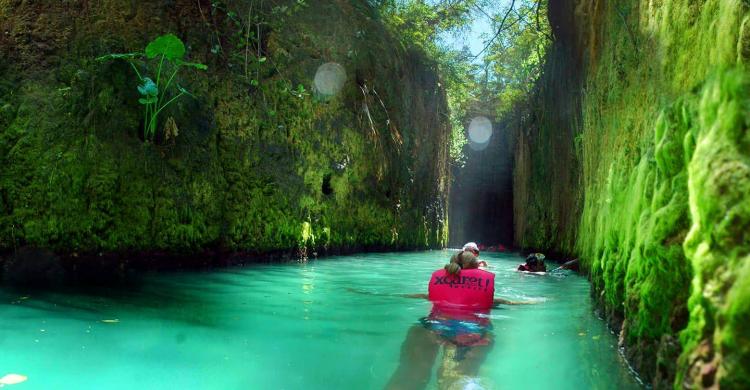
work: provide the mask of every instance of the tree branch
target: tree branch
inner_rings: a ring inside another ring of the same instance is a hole
[[[485,46],[478,54],[474,56],[474,59],[478,58],[482,54],[490,47],[492,43],[500,34],[503,31],[505,23],[508,17],[513,10],[515,4],[515,0],[512,0],[510,6],[508,10],[505,14],[495,35],[487,42]]]

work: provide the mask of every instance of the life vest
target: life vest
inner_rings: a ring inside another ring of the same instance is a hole
[[[428,296],[430,301],[444,308],[449,308],[451,307],[460,309],[483,310],[491,308],[494,302],[494,283],[495,275],[490,272],[478,269],[473,269],[461,270],[458,275],[452,275],[441,269],[433,273],[428,288]]]

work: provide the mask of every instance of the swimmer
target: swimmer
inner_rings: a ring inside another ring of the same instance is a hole
[[[478,245],[474,242],[468,242],[463,246],[462,250],[464,251],[468,251],[472,253],[478,258],[480,253],[480,251]],[[482,260],[478,260],[479,266],[482,267],[488,267],[488,263],[486,261]]]
[[[402,345],[399,365],[387,384],[386,389],[423,389],[429,381],[433,365],[441,346],[444,350],[442,363],[437,372],[438,388],[449,388],[465,381],[475,381],[480,367],[493,345],[492,325],[488,313],[497,304],[517,304],[494,296],[494,273],[479,269],[479,263],[475,255],[469,251],[462,251],[452,256],[450,263],[440,270],[434,272],[429,283],[427,297],[433,304],[430,313],[410,328]],[[412,294],[406,296],[424,298],[425,294]]]
[[[449,263],[443,269],[449,275],[458,275],[459,272],[464,269],[476,269],[492,276],[493,282],[494,280],[494,274],[487,271],[478,269],[481,263],[477,258],[472,251],[466,251],[462,250],[455,253],[451,258]],[[526,302],[511,301],[501,298],[493,298],[493,305],[518,305],[535,304],[539,302],[524,301]],[[415,294],[396,294],[396,295],[409,298],[414,298],[427,299],[434,302],[436,299],[431,298],[430,295],[422,293],[417,293]],[[432,291],[432,284],[436,274],[444,271],[442,269],[433,273],[433,280],[431,280],[429,290]],[[493,283],[493,290],[494,288],[494,282]]]
[[[530,253],[526,258],[525,264],[520,264],[517,269],[518,271],[533,272],[546,272],[546,266],[544,262],[545,255],[538,253]]]

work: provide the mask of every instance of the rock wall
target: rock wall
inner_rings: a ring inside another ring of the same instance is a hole
[[[737,0],[710,0],[618,1],[582,0],[568,2],[550,1],[550,19],[556,38],[544,76],[524,118],[518,120],[515,175],[516,242],[528,248],[549,250],[581,258],[582,268],[593,282],[592,293],[614,328],[620,331],[620,341],[628,358],[646,382],[657,388],[693,388],[717,386],[729,389],[750,388],[750,170],[750,4]]]
[[[68,265],[86,257],[115,256],[120,263],[158,254],[168,261],[209,253],[259,255],[390,249],[442,247],[447,241],[446,203],[449,191],[447,105],[433,63],[389,32],[366,1],[186,1],[95,1],[39,2],[0,0],[0,216],[0,251],[10,256],[22,247],[46,248],[63,257]],[[103,54],[141,51],[154,37],[172,32],[185,42],[189,60],[208,64],[208,71],[183,72],[177,81],[196,96],[184,97],[162,114],[162,122],[171,117],[171,138],[161,134],[153,143],[142,140],[143,109],[138,102],[138,79],[126,61],[95,61]],[[347,77],[342,90],[332,98],[322,98],[312,85],[317,67],[329,61],[342,65]]]

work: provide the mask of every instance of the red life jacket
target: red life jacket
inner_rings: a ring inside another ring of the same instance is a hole
[[[428,298],[436,305],[463,309],[482,310],[492,308],[494,301],[494,283],[495,275],[490,272],[478,269],[473,269],[461,270],[458,275],[450,275],[443,269],[433,272],[428,289]]]

